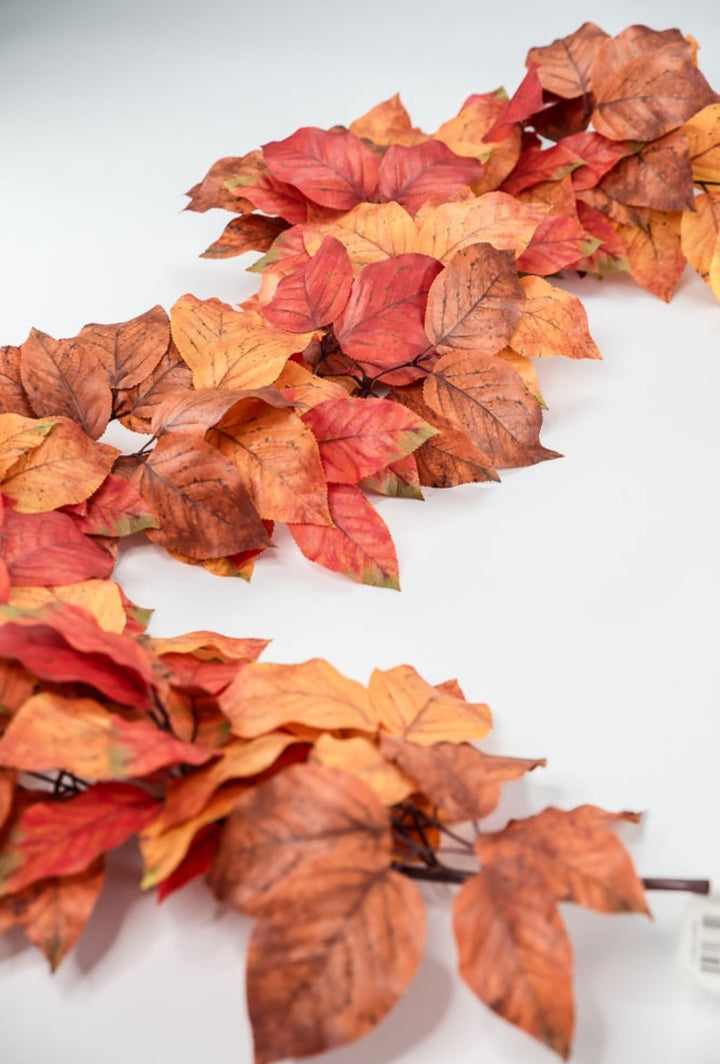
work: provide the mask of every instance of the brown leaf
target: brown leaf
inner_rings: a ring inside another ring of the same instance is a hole
[[[112,388],[128,389],[142,384],[156,369],[168,347],[169,339],[169,323],[167,314],[161,306],[155,306],[146,312],[126,322],[105,325],[92,323],[84,326],[74,343],[83,356],[94,355],[108,375]]]
[[[586,22],[577,31],[565,37],[557,39],[547,46],[531,48],[527,54],[526,66],[536,62],[538,77],[544,89],[564,99],[571,99],[579,96],[588,97],[593,88],[590,73],[593,60],[600,44],[608,39],[608,35],[594,23]]]
[[[256,398],[268,405],[281,408],[293,405],[276,387],[267,386],[255,389],[224,389],[218,388],[180,389],[169,393],[154,409],[151,421],[152,434],[158,436],[168,432],[180,432],[193,435],[203,436],[207,430],[219,422],[232,407],[243,399]]]
[[[202,253],[201,257],[211,259],[222,259],[236,256],[252,250],[265,252],[269,250],[277,236],[289,226],[284,219],[255,214],[248,214],[230,221],[219,238]]]
[[[589,804],[567,811],[551,807],[536,816],[510,822],[502,831],[479,835],[476,840],[476,851],[484,866],[507,862],[518,862],[538,873],[557,900],[569,900],[600,912],[648,912],[642,884],[624,847],[608,828],[607,824],[624,819],[637,819],[633,814],[611,814]]]
[[[111,415],[112,395],[108,378],[94,353],[82,345],[71,340],[57,341],[46,334],[33,329],[28,339],[20,348],[22,384],[34,411],[39,417],[54,416],[66,417],[75,422],[92,438],[98,439],[106,429]]]
[[[381,754],[414,780],[418,789],[452,821],[480,820],[494,810],[500,798],[502,782],[517,779],[537,767],[545,765],[546,761],[503,757],[486,754],[466,743],[441,742],[425,747],[387,735],[382,735],[380,744]]]
[[[193,186],[186,194],[191,198],[191,202],[186,206],[186,210],[202,212],[215,208],[241,212],[251,209],[251,205],[246,203],[228,187],[227,183],[250,170],[258,171],[258,164],[262,164],[261,152],[255,151],[243,157],[224,157],[217,161],[210,169],[201,182]]]
[[[673,211],[693,208],[693,178],[688,141],[682,131],[676,130],[646,145],[637,153],[620,161],[602,182],[602,189],[613,198],[628,205],[649,207],[659,211]]]
[[[12,345],[0,346],[0,413],[13,413],[28,417],[33,417],[34,413],[22,384],[20,358],[20,348]]]
[[[370,678],[369,691],[373,714],[387,732],[420,746],[431,746],[441,741],[462,742],[485,738],[492,726],[492,716],[488,705],[469,703],[453,694],[436,688],[426,682],[412,666],[402,665],[389,670],[374,670]]]
[[[458,948],[460,975],[478,997],[502,1017],[546,1044],[566,1060],[569,1055],[574,1023],[574,1007],[572,987],[572,953],[569,939],[553,898],[539,875],[519,861],[506,861],[498,865],[486,868],[463,884],[456,897],[453,908],[454,933]]]
[[[192,383],[192,375],[189,368],[181,358],[172,340],[167,349],[150,374],[138,385],[129,389],[119,389],[116,398],[117,419],[128,429],[141,433],[151,433],[151,423],[156,407],[164,401],[168,396],[181,390],[188,391]]]
[[[178,434],[163,436],[145,462],[140,464],[132,481],[158,519],[160,528],[147,530],[147,534],[154,542],[197,559],[216,558],[253,548],[264,547],[269,540],[262,522],[250,500],[239,473],[215,448],[197,438]]]

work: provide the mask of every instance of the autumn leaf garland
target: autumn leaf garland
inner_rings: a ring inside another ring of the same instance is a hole
[[[373,673],[367,686],[343,676],[322,658],[291,666],[258,662],[266,643],[202,631],[162,640],[146,634],[149,613],[132,604],[111,578],[120,538],[142,534],[183,561],[247,579],[282,521],[306,558],[365,583],[398,588],[398,564],[390,534],[369,495],[422,498],[422,488],[499,480],[498,471],[557,457],[539,441],[544,405],[532,359],[550,357],[599,358],[581,302],[546,279],[564,269],[605,274],[619,269],[667,300],[687,259],[719,296],[720,104],[697,67],[695,43],[678,33],[633,26],[614,37],[588,22],[572,35],[529,52],[526,75],[511,99],[502,90],[473,96],[431,136],[414,126],[397,96],[343,128],[306,127],[245,156],[220,160],[191,192],[191,211],[220,207],[236,214],[207,257],[259,251],[260,289],[241,309],[185,294],[168,313],[158,306],[122,324],[87,324],[75,338],[57,340],[35,329],[21,346],[2,348],[0,364],[0,931],[18,925],[56,968],[80,936],[102,888],[105,853],[134,835],[140,840],[144,886],[162,898],[205,873],[214,894],[256,920],[247,960],[248,1005],[258,1064],[315,1053],[357,1039],[378,1023],[406,991],[423,953],[424,908],[414,879],[457,883],[452,915],[461,977],[491,1009],[566,1057],[573,1034],[572,954],[557,902],[571,901],[602,912],[647,912],[643,885],[611,827],[638,817],[586,805],[568,811],[552,808],[489,832],[482,822],[496,808],[504,786],[545,764],[542,759],[493,756],[477,748],[493,724],[487,705],[468,702],[455,680],[432,686],[408,665]],[[103,439],[112,419],[146,438],[126,455]],[[444,852],[447,840],[464,854],[461,868]]]

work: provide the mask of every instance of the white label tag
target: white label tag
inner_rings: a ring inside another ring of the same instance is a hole
[[[689,901],[685,915],[680,946],[680,963],[684,975],[695,985],[720,994],[720,895],[699,896],[695,895]]]

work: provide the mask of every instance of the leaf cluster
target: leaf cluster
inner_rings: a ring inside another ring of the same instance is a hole
[[[633,814],[611,814],[589,805],[566,811],[553,808],[490,832],[481,823],[496,808],[504,783],[519,779],[545,761],[485,754],[475,745],[492,727],[487,705],[468,702],[454,680],[433,687],[408,665],[373,673],[367,686],[345,677],[321,658],[292,666],[257,662],[263,641],[231,638],[205,631],[164,639],[146,636],[131,603],[114,613],[107,607],[112,581],[76,585],[86,598],[0,610],[0,931],[18,925],[56,968],[77,941],[101,892],[105,854],[135,835],[144,860],[143,889],[156,888],[160,900],[203,873],[217,897],[256,919],[247,960],[247,997],[258,1063],[307,1055],[355,1040],[375,1026],[407,990],[423,953],[425,916],[416,878],[462,883],[452,909],[461,975],[481,1000],[507,1019],[567,1057],[574,1023],[571,947],[556,903],[569,900],[603,912],[647,911],[641,882],[610,825]]]

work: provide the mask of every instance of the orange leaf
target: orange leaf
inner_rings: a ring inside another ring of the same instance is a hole
[[[611,223],[624,246],[628,257],[630,273],[639,284],[665,301],[669,301],[685,266],[685,258],[681,246],[681,212],[659,212],[644,208],[635,208],[634,224]]]
[[[588,331],[587,317],[584,307],[578,298],[540,278],[528,276],[520,280],[526,296],[522,315],[510,342],[513,349],[527,357],[534,358],[561,355],[572,358],[601,358],[600,354]]]
[[[157,516],[160,528],[147,531],[149,538],[168,548],[198,559],[220,557],[248,549],[263,547],[268,543],[267,533],[248,495],[241,476],[230,462],[214,448],[200,439],[179,434],[163,436],[145,462],[139,465],[132,482]]]
[[[31,405],[38,416],[64,416],[79,424],[88,435],[96,439],[104,433],[111,415],[112,397],[109,379],[95,354],[84,346],[71,340],[57,341],[46,334],[33,329],[28,340],[20,347],[22,383]]]
[[[399,204],[392,202],[383,204],[361,203],[339,218],[322,224],[305,226],[305,245],[311,253],[319,247],[324,237],[331,236],[338,240],[346,249],[356,273],[363,266],[416,251],[416,227],[410,214]]]
[[[718,299],[720,299],[720,192],[710,191],[696,197],[694,201],[695,211],[683,211],[681,223],[681,246],[684,254],[692,266],[710,286]]]
[[[0,413],[13,413],[32,418],[33,412],[22,384],[20,358],[20,348],[12,345],[0,346]]]
[[[428,296],[425,328],[432,344],[443,354],[453,351],[471,351],[489,355],[494,354],[507,344],[520,317],[524,295],[518,280],[513,252],[497,250],[486,242],[459,250],[432,284]]]
[[[68,603],[85,610],[93,616],[100,627],[108,632],[123,633],[127,619],[121,593],[118,585],[111,580],[105,579],[89,579],[76,583],[46,587],[37,587],[33,586],[13,587],[10,594],[9,605],[24,610],[34,610],[51,603]]]
[[[500,250],[511,250],[517,254],[526,248],[536,228],[547,212],[547,208],[540,204],[522,203],[503,192],[489,192],[482,196],[456,203],[445,203],[424,214],[419,228],[415,251],[435,257],[446,265],[456,252],[473,244],[485,242]]]
[[[83,354],[93,355],[105,370],[114,389],[126,389],[142,384],[155,370],[167,350],[169,341],[169,325],[167,313],[161,306],[156,306],[141,315],[126,322],[103,325],[94,323],[85,325],[73,343],[76,349]]]
[[[281,408],[293,405],[277,388],[269,386],[252,389],[229,389],[219,388],[183,389],[168,393],[162,401],[154,408],[150,425],[153,435],[158,436],[168,432],[174,432],[202,436],[238,403],[244,399],[255,398],[270,406]]]
[[[321,734],[314,744],[309,757],[310,763],[317,763],[349,773],[361,779],[373,790],[384,805],[391,806],[406,799],[415,789],[413,781],[380,752],[376,744],[369,739],[362,736],[347,738],[337,738],[329,734]]]
[[[538,873],[557,900],[569,900],[600,912],[648,912],[642,884],[636,874],[631,860],[623,846],[607,827],[607,823],[624,819],[638,819],[632,814],[612,814],[586,804],[567,812],[552,807],[535,816],[510,822],[502,831],[479,835],[476,840],[477,853],[484,866],[508,861],[517,862]]]
[[[507,862],[487,868],[471,878],[460,888],[453,906],[454,933],[458,948],[460,975],[476,995],[502,1017],[546,1044],[566,1060],[569,1055],[574,1023],[574,1006],[572,988],[572,953],[569,939],[553,898],[539,875],[519,862]]]
[[[402,665],[386,671],[375,669],[370,678],[369,691],[373,714],[385,730],[419,746],[431,746],[441,741],[462,742],[485,738],[492,726],[492,715],[486,704],[473,704],[430,685],[411,666]]]
[[[129,389],[119,389],[116,398],[116,407],[118,419],[127,429],[142,433],[151,433],[151,422],[156,408],[169,395],[181,390],[188,391],[192,382],[192,376],[189,368],[181,358],[172,340],[167,350],[149,375],[145,377],[139,385]]]
[[[349,129],[355,136],[381,146],[398,143],[411,144],[424,137],[421,131],[413,126],[409,115],[401,101],[400,96],[398,94],[375,106],[365,114],[351,123]]]
[[[682,128],[688,142],[693,176],[696,183],[720,183],[720,103],[712,103],[691,118]]]
[[[3,865],[0,871],[0,896],[15,893],[40,880],[55,876],[71,875],[85,871],[100,855],[120,845],[152,819],[157,810],[158,802],[139,787],[125,783],[98,783],[76,796],[63,800],[35,801],[25,809],[10,827],[4,842]]]
[[[55,423],[51,421],[41,421],[14,413],[2,413],[0,417],[0,479],[4,476],[20,458],[37,448],[55,427]]]
[[[268,644],[267,640],[248,638],[236,638],[209,631],[202,630],[168,638],[152,637],[148,640],[148,645],[156,655],[161,657],[167,654],[187,655],[202,661],[233,662],[243,662],[254,661]]]
[[[563,38],[556,39],[548,46],[531,48],[527,54],[526,65],[537,64],[537,72],[540,82],[544,89],[564,99],[582,96],[587,98],[592,90],[591,68],[594,57],[601,43],[609,39],[607,34],[594,23],[585,22],[577,31]]]
[[[222,259],[236,256],[251,250],[267,252],[276,238],[289,224],[283,219],[254,214],[249,214],[230,221],[219,238],[202,253],[201,257],[211,259]]]
[[[361,491],[353,485],[328,484],[328,504],[334,524],[328,527],[311,524],[289,524],[289,530],[304,556],[332,571],[341,573],[359,582],[376,586],[399,589],[397,556],[390,532],[381,517]]]
[[[248,664],[219,698],[220,707],[232,723],[232,732],[244,738],[252,738],[291,723],[297,723],[324,729],[352,728],[373,733],[377,725],[366,690],[362,685],[343,676],[323,659],[314,659],[299,665],[276,665],[268,663]]]
[[[1,831],[12,809],[17,781],[17,776],[16,772],[4,768],[0,768],[0,829]]]

